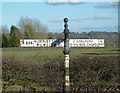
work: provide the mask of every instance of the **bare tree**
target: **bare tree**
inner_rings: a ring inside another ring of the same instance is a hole
[[[9,27],[8,29],[7,25],[2,25],[1,30],[0,28],[0,33],[4,33],[9,34]]]
[[[9,34],[9,30],[7,26],[8,25],[2,25],[0,28],[1,28],[0,31],[0,47],[8,47]]]
[[[46,34],[49,34],[47,33],[48,31],[48,30],[46,26],[42,24],[41,23],[38,19],[33,18],[33,19],[26,17],[21,17],[18,24],[22,33],[24,34],[24,38],[27,38],[25,37],[30,38],[47,38],[47,36]],[[44,36],[45,34],[46,36]]]

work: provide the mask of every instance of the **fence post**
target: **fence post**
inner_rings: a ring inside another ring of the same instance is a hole
[[[66,18],[64,18],[65,25],[63,26],[65,27],[64,32],[64,52],[63,50],[64,56],[64,64],[65,68],[64,75],[64,90],[63,91],[67,93],[70,92],[70,83],[69,70],[69,56],[70,52],[69,45],[69,33],[68,24],[67,26],[68,19]]]

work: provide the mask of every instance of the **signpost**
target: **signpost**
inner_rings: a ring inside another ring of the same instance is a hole
[[[21,39],[20,42],[21,47],[64,47],[63,54],[64,52],[64,64],[65,68],[64,75],[64,92],[68,92],[66,93],[70,92],[70,83],[69,68],[69,61],[70,47],[104,47],[104,39],[69,39],[69,33],[68,24],[67,26],[68,19],[66,18],[64,18],[64,24],[65,22],[64,27],[65,27],[64,32],[64,37],[63,41],[62,39]]]
[[[65,25],[63,26],[65,27],[64,32],[64,49],[63,54],[64,52],[64,59],[65,57],[64,62],[65,69],[64,74],[64,79],[65,77],[64,82],[65,80],[64,87],[64,92],[69,92],[70,90],[70,83],[69,70],[69,55],[70,51],[69,46],[69,33],[68,24],[67,26],[68,19],[66,18],[64,18]]]

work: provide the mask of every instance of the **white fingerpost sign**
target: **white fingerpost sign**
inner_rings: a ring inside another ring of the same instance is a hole
[[[20,39],[20,43],[21,47],[64,47],[64,41],[61,39]],[[69,39],[69,47],[104,47],[105,43],[104,44],[104,39]]]
[[[64,79],[65,83],[64,81],[64,92],[68,92],[67,93],[70,91],[70,83],[69,68],[69,61],[70,47],[103,47],[105,46],[104,39],[69,39],[69,33],[68,24],[67,26],[68,19],[66,18],[64,18],[65,25],[63,26],[65,27],[64,32],[64,39],[20,39],[20,46],[23,47],[64,47],[64,52],[63,50],[64,56],[64,67],[65,65]]]

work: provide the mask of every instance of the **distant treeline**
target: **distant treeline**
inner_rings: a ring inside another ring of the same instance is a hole
[[[81,32],[83,33],[75,32],[70,32],[70,38],[73,39],[104,39],[105,41],[105,47],[118,47],[118,40],[119,38],[118,37],[119,33],[117,32],[102,32],[96,31],[93,31],[89,32]],[[59,39],[63,38],[63,34],[61,33],[51,33],[51,36],[54,38],[58,38]]]
[[[20,39],[63,39],[64,37],[63,33],[50,33],[48,32],[44,33],[38,32],[34,32],[27,34],[29,33],[23,33],[19,31],[19,29],[14,26],[12,26],[11,29],[10,33],[4,33],[0,34],[0,37],[2,37],[0,41],[2,41],[1,43],[1,47],[19,47],[20,45]],[[87,32],[89,33],[85,32],[81,33],[75,32],[70,32],[70,38],[73,39],[104,39],[105,41],[105,47],[118,47],[118,32],[96,32],[90,31],[92,32]]]
[[[8,29],[6,25],[2,26],[2,28],[0,32],[2,32],[0,35],[1,38],[0,43],[1,46],[0,47],[19,47],[20,45],[20,39],[34,39],[38,38],[41,39],[46,38],[50,38],[48,39],[52,38],[50,35],[50,33],[48,33],[48,29],[45,25],[41,24],[41,23],[38,19],[32,18],[34,19],[31,19],[27,17],[21,17],[18,23],[18,26],[15,26],[13,25],[9,28]]]
[[[0,32],[3,32],[1,33],[0,34],[0,47],[20,47],[20,39],[63,39],[64,37],[63,33],[52,33],[48,32],[48,28],[44,25],[37,19],[33,18],[34,19],[31,19],[27,17],[21,17],[18,23],[18,26],[14,26],[13,24],[10,28],[7,28],[7,26],[2,26],[2,28]],[[70,32],[70,38],[73,39],[104,39],[105,41],[105,46],[108,47],[117,47],[118,45],[118,32],[104,32],[92,31],[90,32],[81,32],[83,33],[75,32]]]
[[[30,34],[30,37],[20,32],[19,29],[14,26],[11,27],[11,32],[8,34],[2,33],[0,36],[2,36],[2,41],[1,39],[2,43],[1,41],[1,47],[19,47],[20,45],[20,39],[63,39],[64,37],[63,33],[50,33],[48,32],[44,33],[36,32],[32,34]],[[92,31],[90,32],[86,33],[88,32],[77,33],[79,32],[70,32],[70,38],[73,39],[104,39],[105,41],[105,47],[118,47],[118,32],[96,32]],[[32,36],[33,34],[37,34],[36,36],[34,35],[34,37]]]

